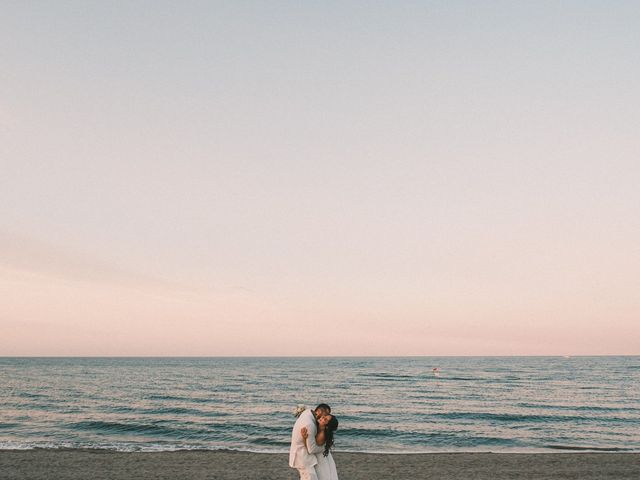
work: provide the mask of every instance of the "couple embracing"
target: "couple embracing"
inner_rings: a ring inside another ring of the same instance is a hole
[[[336,466],[330,451],[333,444],[334,434],[338,426],[338,419],[331,414],[331,408],[326,404],[320,404],[314,410],[306,409],[300,413],[293,427],[289,463],[290,467],[298,469],[301,480],[338,480]]]

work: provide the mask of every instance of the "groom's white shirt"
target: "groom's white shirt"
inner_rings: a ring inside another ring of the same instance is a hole
[[[293,427],[289,463],[290,467],[297,468],[311,467],[317,464],[315,453],[319,453],[324,450],[322,446],[318,446],[315,441],[315,437],[317,432],[316,420],[312,410],[307,409],[297,419]],[[304,426],[308,431],[308,436],[306,442],[302,436],[301,431]]]

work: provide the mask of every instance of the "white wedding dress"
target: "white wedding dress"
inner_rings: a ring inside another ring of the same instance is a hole
[[[318,480],[339,480],[337,472],[336,465],[330,451],[326,457],[321,453],[316,454],[317,461],[317,465],[315,466]]]

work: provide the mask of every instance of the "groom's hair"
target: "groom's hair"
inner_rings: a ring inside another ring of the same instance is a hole
[[[316,408],[316,410],[321,409],[325,410],[330,413],[331,411],[331,407],[328,405],[324,403],[320,403]]]

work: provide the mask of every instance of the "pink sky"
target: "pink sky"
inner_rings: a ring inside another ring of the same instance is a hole
[[[341,5],[227,3],[113,7],[70,3],[55,5],[8,5],[0,21],[2,53],[0,124],[0,355],[521,355],[640,354],[640,162],[640,65],[637,61],[637,6],[478,3],[370,5],[344,1]]]

